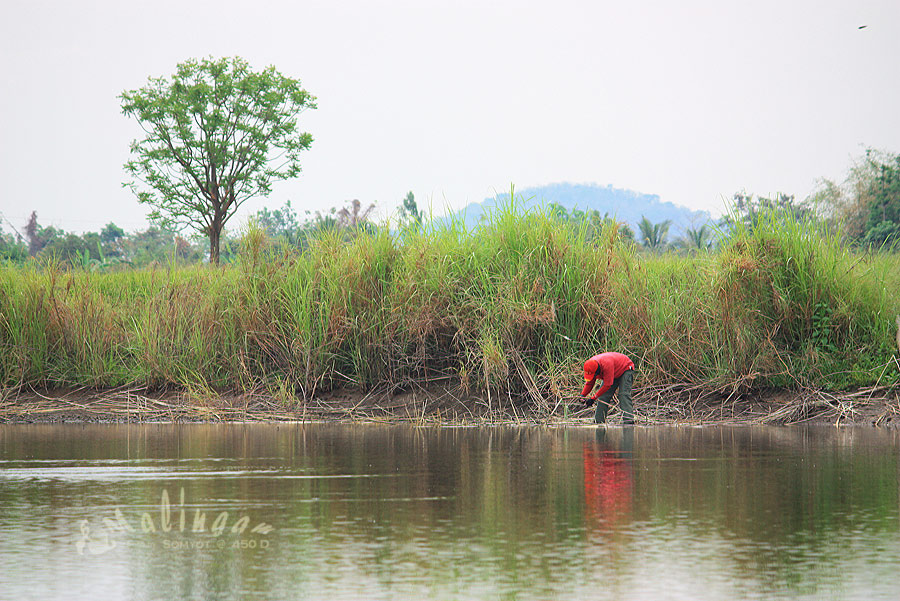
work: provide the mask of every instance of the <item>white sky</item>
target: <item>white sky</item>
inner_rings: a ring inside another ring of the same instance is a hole
[[[3,0],[0,4],[0,182],[0,214],[20,228],[34,209],[41,224],[78,232],[101,229],[110,220],[130,231],[145,227],[147,210],[122,185],[129,144],[141,131],[120,113],[118,94],[144,85],[149,76],[169,76],[187,58],[242,55],[255,69],[273,65],[317,97],[319,108],[301,115],[301,128],[315,136],[299,179],[279,184],[268,198],[248,201],[243,214],[291,201],[297,210],[325,210],[354,198],[393,211],[410,189],[422,207],[441,212],[508,190],[564,181],[606,184],[661,196],[661,200],[718,213],[734,192],[810,194],[819,178],[841,179],[867,145],[900,153],[900,0],[638,0],[634,1],[352,0],[301,1],[97,0]]]

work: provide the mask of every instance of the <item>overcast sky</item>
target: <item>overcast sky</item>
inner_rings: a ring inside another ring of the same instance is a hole
[[[3,92],[0,98],[0,214],[20,229],[33,209],[42,223],[77,232],[98,230],[111,220],[129,231],[145,227],[147,211],[122,184],[130,142],[140,134],[138,126],[120,113],[119,93],[143,86],[149,76],[170,76],[184,59],[240,55],[256,69],[272,65],[317,97],[319,109],[301,114],[301,128],[315,136],[299,179],[277,185],[269,197],[249,201],[243,214],[289,201],[300,210],[325,210],[355,198],[391,212],[411,189],[420,205],[439,213],[508,190],[558,182],[610,184],[717,214],[736,191],[809,195],[819,178],[841,179],[867,146],[900,153],[900,0],[718,0],[570,1],[416,0],[240,1],[4,0],[0,5],[0,49]]]

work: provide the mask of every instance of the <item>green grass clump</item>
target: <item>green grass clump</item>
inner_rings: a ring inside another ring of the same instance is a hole
[[[717,278],[722,344],[727,345],[737,372],[761,374],[772,385],[816,385],[837,388],[870,383],[875,369],[886,364],[897,349],[892,343],[893,317],[897,310],[897,295],[890,293],[883,273],[872,267],[872,258],[852,252],[841,244],[839,232],[795,220],[789,215],[775,212],[763,216],[752,228],[739,228],[718,258]]]
[[[351,236],[324,233],[300,253],[273,246],[258,227],[247,228],[238,262],[230,266],[169,267],[101,273],[62,269],[56,265],[0,266],[0,387],[95,387],[136,386],[193,390],[269,391],[309,398],[338,386],[402,389],[418,384],[449,381],[532,405],[578,392],[581,362],[596,352],[619,349],[637,360],[643,385],[682,383],[709,388],[787,386],[842,388],[897,380],[894,364],[900,262],[896,254],[864,255],[841,246],[837,234],[774,213],[731,232],[721,251],[690,256],[646,254],[621,239],[612,221],[597,235],[537,211],[523,212],[510,203],[469,232],[460,222],[438,223],[397,235],[384,228]]]

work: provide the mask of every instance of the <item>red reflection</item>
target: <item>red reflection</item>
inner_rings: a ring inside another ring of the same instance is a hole
[[[629,519],[632,502],[632,469],[630,448],[625,452],[614,449],[606,442],[604,437],[598,434],[597,441],[584,443],[583,448],[584,483],[586,514],[587,520],[591,522],[604,523],[608,526],[621,524]]]

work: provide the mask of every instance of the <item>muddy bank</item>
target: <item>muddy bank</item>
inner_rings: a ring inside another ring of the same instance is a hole
[[[164,392],[135,389],[90,390],[84,389],[7,391],[0,398],[0,423],[194,422],[225,421],[328,421],[439,424],[495,424],[512,423],[559,425],[592,423],[593,411],[574,399],[551,399],[513,398],[467,392],[459,386],[434,386],[395,394],[338,390],[307,400],[275,397],[267,394],[223,394],[199,396],[181,392]],[[637,390],[634,398],[637,425],[779,425],[816,424],[900,427],[900,394],[892,388],[870,388],[847,392],[764,390],[728,394],[692,394],[690,386]],[[620,413],[614,408],[609,418],[611,424],[621,424]]]

